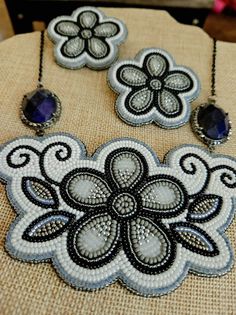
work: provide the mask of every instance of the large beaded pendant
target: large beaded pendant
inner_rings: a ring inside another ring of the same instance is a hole
[[[44,38],[44,31],[41,31],[40,36],[40,56],[39,67],[38,84],[36,89],[24,95],[21,105],[20,110],[20,116],[23,123],[32,128],[36,131],[36,136],[43,136],[45,129],[50,127],[57,122],[60,117],[61,113],[61,103],[58,97],[54,93],[49,90],[44,88],[42,83],[43,65]]]
[[[200,140],[205,143],[208,147],[210,152],[214,151],[216,145],[222,144],[229,140],[232,132],[232,127],[231,122],[227,113],[220,107],[216,105],[216,63],[217,47],[217,43],[216,39],[213,39],[212,61],[211,74],[211,95],[208,99],[208,102],[199,106],[192,112],[191,119],[191,126],[193,131]]]
[[[228,115],[222,108],[218,107],[215,103],[215,99],[211,97],[208,101],[208,103],[202,104],[195,109],[192,113],[191,122],[191,126],[193,131],[198,137],[202,141],[209,147],[210,151],[214,151],[215,146],[224,143],[229,140],[232,132],[231,122]]]
[[[24,95],[23,100],[21,106],[20,114],[22,122],[32,128],[36,130],[36,135],[43,135],[45,129],[50,127],[57,122],[60,116],[61,112],[61,103],[58,97],[52,92],[42,87],[38,87],[38,88]]]

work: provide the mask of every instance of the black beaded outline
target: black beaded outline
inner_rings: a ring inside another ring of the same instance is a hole
[[[14,153],[20,150],[27,150],[37,155],[39,159],[39,164],[41,173],[47,182],[58,186],[60,183],[55,181],[48,176],[46,170],[45,172],[44,163],[44,159],[46,154],[49,149],[53,147],[60,146],[64,147],[67,151],[67,155],[65,157],[61,157],[60,155],[62,151],[62,149],[58,149],[55,154],[56,157],[58,161],[65,161],[71,157],[72,155],[72,148],[66,143],[61,141],[57,141],[46,146],[41,152],[36,149],[32,146],[26,145],[20,145],[16,147],[9,152],[6,157],[7,164],[12,168],[17,169],[23,167],[24,167],[29,163],[31,158],[30,153],[24,152],[26,153],[20,153],[19,157],[24,158],[23,162],[22,162],[18,164],[12,162],[12,157]]]
[[[126,98],[125,97],[124,105],[127,110],[131,113],[138,116],[140,115],[144,115],[148,113],[155,106],[154,103],[154,97],[155,99],[157,93],[153,92],[154,96],[152,100],[148,106],[144,109],[139,111],[132,108],[130,104],[130,101],[132,97],[133,97],[136,92],[143,90],[146,86],[144,84],[141,88],[137,89],[136,88],[129,92]]]
[[[101,180],[108,190],[108,191],[112,192],[107,182],[105,175],[101,172],[91,168],[85,167],[80,167],[82,168],[77,168],[71,171],[67,174],[65,175],[60,184],[60,193],[64,201],[71,207],[75,209],[77,209],[80,207],[84,209],[82,210],[88,210],[94,208],[100,209],[104,209],[105,206],[106,208],[106,203],[97,205],[88,205],[74,200],[72,196],[70,196],[68,188],[68,185],[71,179],[72,179],[79,174],[88,174],[98,178],[100,180]]]
[[[131,88],[136,92],[137,91],[140,89],[141,89],[147,85],[145,84],[141,84],[137,86],[132,85],[127,83],[123,81],[121,74],[124,68],[130,67],[134,68],[139,71],[144,72],[142,68],[138,66],[133,64],[134,63],[128,63],[123,65],[123,64],[119,67],[118,68],[116,72],[116,78],[119,83],[124,86]],[[149,77],[146,73],[145,73],[146,77],[147,75],[147,81]]]
[[[162,230],[160,231],[165,235],[169,242],[169,256],[166,262],[160,266],[160,265],[155,267],[147,266],[149,264],[145,264],[140,261],[132,249],[132,241],[129,236],[129,229],[131,230],[130,224],[128,221],[127,223],[122,225],[121,228],[121,234],[123,235],[122,242],[123,248],[125,252],[125,253],[133,267],[134,267],[141,272],[147,274],[154,275],[159,274],[165,271],[170,268],[174,261],[175,260],[177,247],[176,246],[176,242],[171,233],[165,226],[165,225],[158,221],[155,222],[147,217],[138,216],[138,217],[150,222],[152,225],[156,226],[158,230]]]
[[[172,88],[168,86],[165,86],[165,90],[166,90],[172,93],[173,94],[177,95],[183,93],[189,92],[193,87],[194,84],[192,79],[191,78],[188,73],[181,70],[176,69],[174,70],[169,70],[164,80],[168,78],[169,76],[177,74],[184,74],[189,79],[190,83],[189,87],[185,88],[182,90],[177,90]]]
[[[36,219],[31,222],[29,226],[25,229],[22,235],[22,239],[27,241],[30,242],[35,242],[40,243],[52,240],[63,234],[71,225],[74,219],[75,219],[75,215],[71,213],[64,211],[56,210],[58,211],[51,211],[42,215]],[[29,234],[32,229],[35,225],[43,220],[54,216],[58,216],[58,215],[67,217],[68,218],[68,222],[61,228],[57,229],[57,231],[45,236],[30,236]]]
[[[75,238],[77,234],[78,229],[82,229],[84,225],[88,223],[90,219],[93,220],[97,218],[97,217],[106,216],[106,215],[111,217],[110,214],[105,211],[101,213],[98,213],[96,208],[96,210],[92,210],[87,213],[82,217],[76,221],[70,229],[68,233],[67,240],[67,250],[70,257],[74,263],[85,268],[92,269],[101,267],[111,262],[121,249],[120,232],[120,226],[117,221],[117,233],[110,247],[108,252],[99,257],[99,256],[94,259],[85,258],[81,255],[79,256],[77,251],[75,247]]]
[[[206,178],[205,182],[200,190],[196,193],[192,195],[189,196],[192,197],[196,197],[202,194],[206,189],[210,181],[211,174],[216,171],[219,170],[227,170],[233,173],[235,177],[235,181],[231,184],[226,181],[226,177],[228,180],[232,180],[232,175],[228,174],[224,172],[220,175],[220,179],[223,184],[228,188],[236,188],[236,172],[232,167],[225,165],[218,165],[214,167],[210,168],[206,161],[201,158],[201,157],[194,153],[188,153],[180,157],[179,164],[179,165],[184,173],[191,175],[193,175],[196,173],[197,169],[196,165],[192,162],[190,163],[191,169],[187,169],[184,165],[184,161],[185,162],[187,158],[195,158],[199,161],[205,166],[206,170]]]
[[[164,81],[169,75],[176,74],[183,74],[187,76],[190,82],[190,86],[184,90],[182,91],[178,91],[174,89],[172,89],[168,87],[164,87],[161,89],[164,89],[176,95],[190,91],[193,87],[193,81],[189,75],[188,73],[178,69],[170,70],[170,64],[168,60],[165,55],[160,52],[151,52],[145,56],[141,70],[142,68],[148,77],[150,81],[154,79],[162,80]],[[148,58],[155,55],[158,56],[160,56],[165,60],[166,64],[166,69],[161,76],[155,77],[157,76],[152,76],[149,71],[147,64]]]
[[[235,182],[231,184],[229,183],[227,183],[226,179],[231,180],[232,180],[232,175],[228,174],[225,172],[220,175],[220,179],[223,184],[228,188],[233,189],[231,188],[236,188],[236,170],[229,166],[225,165],[219,165],[212,168],[211,167],[211,172],[214,172],[222,169],[223,170],[228,170],[234,174],[235,178]]]
[[[39,158],[40,156],[40,152],[36,149],[35,148],[28,145],[20,145],[14,148],[7,154],[6,159],[8,166],[14,169],[17,169],[26,166],[30,161],[30,154],[25,152],[26,153],[22,153],[21,152],[20,157],[25,159],[24,160],[21,164],[16,164],[12,162],[12,157],[16,151],[23,149],[28,150],[32,152],[38,156]]]
[[[100,24],[99,21],[100,23],[99,15],[97,14],[98,13],[92,10],[87,9],[79,13],[77,17],[77,22],[76,20],[78,27],[79,25],[80,30],[82,29],[83,31],[84,27],[81,23],[80,20],[81,15],[85,13],[92,13],[96,16],[96,20],[94,25],[88,29],[90,30],[94,28]]]
[[[48,183],[43,180],[33,176],[27,177],[23,176],[25,177],[22,177],[21,186],[21,188],[26,197],[34,204],[40,207],[47,208],[45,209],[50,208],[58,209],[59,205],[59,200],[56,192],[54,188]],[[27,181],[33,181],[38,183],[45,187],[50,193],[52,195],[54,203],[53,205],[49,205],[45,204],[34,198],[33,197],[29,192],[27,189]]]
[[[167,72],[168,73],[170,68],[170,64],[166,56],[160,52],[151,52],[146,55],[145,56],[142,64],[142,68],[147,76],[151,80],[155,78],[159,78],[164,81],[164,80],[167,76]],[[166,68],[163,73],[159,76],[158,77],[156,76],[151,75],[150,70],[149,72],[150,68],[148,66],[148,59],[153,56],[163,57],[161,58],[163,58],[165,62]]]
[[[75,38],[79,35],[78,34],[76,35],[68,35],[68,34],[66,35],[62,33],[58,30],[58,25],[61,23],[72,23],[79,27],[80,28],[80,24],[79,26],[77,21],[74,21],[67,19],[64,20],[59,21],[55,24],[54,29],[55,33],[59,35],[60,36],[65,37],[69,39]],[[78,33],[80,32],[80,30],[79,28]]]
[[[111,188],[113,190],[117,190],[115,189],[120,188],[118,183],[117,183],[115,178],[113,176],[112,171],[111,173],[112,167],[112,162],[116,157],[116,155],[128,153],[133,154],[137,157],[140,163],[141,171],[139,175],[135,180],[129,187],[129,190],[133,188],[148,177],[149,172],[149,168],[147,162],[145,158],[140,152],[135,149],[126,147],[121,147],[123,148],[116,149],[109,153],[105,160],[105,174],[107,182]]]
[[[191,197],[195,197],[203,193],[207,187],[209,183],[210,180],[211,170],[209,166],[205,160],[204,160],[196,154],[194,153],[188,153],[186,154],[181,156],[180,160],[179,161],[179,165],[184,173],[189,175],[193,175],[196,174],[197,168],[193,161],[190,163],[191,169],[191,170],[186,168],[184,164],[185,160],[189,158],[195,158],[199,161],[205,166],[206,170],[206,179],[204,184],[203,184],[201,189],[196,193],[192,195],[189,196]]]
[[[56,157],[58,161],[65,161],[71,158],[72,154],[72,148],[66,143],[61,141],[57,141],[46,146],[43,150],[40,155],[39,164],[41,172],[45,179],[50,183],[58,186],[59,184],[60,186],[60,182],[58,182],[50,178],[45,170],[44,165],[44,160],[45,156],[49,149],[50,149],[57,146],[61,146],[67,149],[67,154],[64,158],[59,155],[63,152],[62,149],[58,149],[55,154],[55,158]]]
[[[147,75],[146,83],[143,84],[138,86],[134,86],[123,81],[121,74],[124,68],[130,66],[142,72],[144,72],[143,69],[138,66],[131,63],[129,64],[121,65],[117,70],[116,74],[116,78],[119,83],[132,89],[128,94],[126,98],[125,97],[124,105],[127,110],[131,113],[135,115],[144,115],[148,113],[154,106],[154,97],[153,99],[149,106],[146,109],[139,111],[134,110],[130,105],[130,100],[136,92],[140,91],[146,87],[149,89],[150,89],[147,83],[147,81],[150,81],[150,74],[145,73],[146,77]]]
[[[129,63],[120,66],[117,70],[116,74],[116,78],[119,83],[132,89],[129,93],[125,99],[124,104],[125,108],[131,113],[135,115],[142,115],[146,114],[154,107],[164,116],[168,118],[174,118],[180,115],[183,109],[183,105],[179,97],[179,94],[185,93],[189,91],[193,88],[194,83],[190,76],[186,72],[179,70],[169,70],[170,66],[168,59],[162,53],[158,52],[151,52],[145,56],[144,60],[142,64],[142,67]],[[154,93],[152,102],[145,110],[139,111],[134,110],[130,105],[130,100],[136,92],[141,90],[146,87]],[[121,74],[122,70],[129,66],[135,68],[140,71],[144,72],[147,78],[146,83],[139,86],[135,86],[125,83],[122,79]],[[159,102],[160,94],[164,89],[174,95],[178,101],[179,105],[179,110],[174,113],[169,114],[164,111],[160,108]],[[175,74],[179,74],[183,74],[187,76],[190,82],[190,86],[182,91],[178,91],[174,89],[165,86],[165,79],[170,75]],[[161,76],[152,76],[149,71],[147,64],[148,59],[154,55],[161,56],[165,61],[166,65],[166,69]],[[154,91],[150,86],[150,82],[155,79],[157,79],[162,82],[162,87],[159,91]]]
[[[84,40],[84,48],[82,52],[79,55],[75,56],[68,56],[64,51],[64,47],[67,43],[69,41],[65,41],[61,48],[60,49],[61,54],[65,57],[71,59],[73,59],[77,57],[85,52],[93,58],[97,60],[100,60],[106,58],[110,53],[110,47],[106,40],[106,37],[96,35],[94,29],[98,26],[103,24],[108,23],[114,24],[117,28],[117,33],[112,36],[107,38],[110,38],[116,36],[121,30],[118,24],[117,24],[113,21],[105,21],[101,22],[99,18],[99,16],[95,11],[89,10],[88,10],[81,12],[77,17],[77,21],[65,20],[60,21],[56,23],[54,27],[54,31],[61,36],[68,38],[68,40],[78,37],[83,40]],[[81,24],[79,18],[84,12],[91,12],[95,14],[97,19],[93,27],[89,28],[89,29],[92,33],[91,37],[96,38],[102,41],[107,47],[107,52],[105,56],[99,58],[91,54],[88,48],[88,39],[83,38],[80,34],[85,29]],[[62,34],[57,31],[58,24],[62,23],[60,22],[68,22],[73,23],[79,27],[79,32],[76,36],[64,35]]]
[[[217,245],[213,239],[203,230],[197,226],[188,222],[178,222],[176,223],[171,223],[170,225],[170,229],[173,235],[177,242],[181,244],[187,249],[195,253],[205,256],[209,257],[213,257],[219,255],[219,251]],[[176,227],[186,227],[196,231],[207,239],[208,242],[212,245],[213,249],[213,251],[209,251],[195,247],[180,236],[180,233],[176,231]]]
[[[85,40],[85,50],[88,55],[92,58],[97,60],[101,60],[107,58],[109,56],[111,49],[109,45],[106,40],[97,36],[93,36],[93,38],[97,38],[103,42],[107,48],[107,53],[101,57],[97,57],[91,53],[88,46],[89,46],[88,44],[88,40]]]
[[[172,89],[171,91],[167,91],[173,94],[178,102],[179,106],[179,110],[173,113],[167,113],[162,109],[160,105],[161,101],[160,99],[161,97],[160,93],[156,92],[153,94],[156,94],[154,98],[155,99],[159,98],[158,99],[158,103],[157,101],[154,105],[160,113],[164,116],[168,118],[175,118],[179,116],[182,113],[183,109],[183,105],[180,99],[178,94],[174,93],[173,93]],[[166,87],[165,90],[167,90]]]
[[[210,221],[212,219],[217,216],[220,212],[221,208],[223,204],[223,198],[220,196],[213,194],[204,194],[206,195],[201,195],[197,197],[196,198],[190,205],[188,211],[186,218],[187,220],[191,222],[202,223]],[[195,212],[194,213],[194,208],[201,202],[210,199],[214,199],[218,201],[216,208],[214,211],[211,211],[211,209],[208,209],[208,211],[203,213],[202,216],[200,213],[198,216],[194,217],[193,215]]]
[[[223,232],[224,230],[227,226],[229,223],[229,221],[227,221],[228,223],[223,226],[220,226],[221,229],[218,231],[221,231],[223,234],[222,230]],[[224,165],[222,165],[219,167],[220,169],[224,168]],[[227,238],[224,237],[225,241],[227,241],[227,245],[228,243]],[[217,156],[220,157],[220,155]],[[225,236],[224,233],[223,236]],[[220,235],[222,235],[221,233]]]
[[[145,182],[140,184],[135,190],[139,195],[150,183],[155,182],[155,181],[160,179],[167,180],[178,186],[179,189],[182,193],[183,198],[182,203],[182,204],[179,208],[175,208],[171,210],[160,210],[148,208],[143,205],[142,214],[143,215],[147,216],[147,213],[152,217],[157,219],[170,218],[174,216],[177,216],[183,212],[187,208],[189,200],[189,197],[186,189],[180,180],[179,180],[173,176],[164,174],[159,174],[161,175],[153,175],[147,178]]]

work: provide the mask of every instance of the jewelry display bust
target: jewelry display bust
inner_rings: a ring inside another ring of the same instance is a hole
[[[41,264],[36,267],[28,264],[22,264],[11,259],[5,252],[3,246],[5,235],[15,215],[8,204],[4,190],[1,189],[0,197],[1,223],[1,264],[3,268],[1,275],[2,289],[13,305],[20,298],[23,308],[29,310],[33,304],[36,310],[37,300],[44,299],[53,290],[55,303],[51,307],[61,313],[66,304],[69,313],[73,313],[73,308],[79,308],[83,301],[88,312],[92,312],[92,308],[96,307],[98,313],[112,313],[113,307],[118,306],[121,313],[128,309],[127,314],[148,313],[155,313],[155,309],[173,311],[173,302],[179,302],[180,314],[189,311],[191,300],[190,295],[195,297],[196,302],[191,305],[191,310],[193,314],[207,309],[208,314],[232,313],[235,296],[235,268],[227,276],[220,278],[202,279],[198,277],[190,276],[186,279],[184,285],[172,294],[162,299],[157,299],[151,303],[131,294],[116,284],[105,290],[94,293],[79,292],[72,290],[66,291],[64,283],[56,277],[49,264],[45,265]],[[51,132],[61,131],[73,134],[84,142],[91,155],[98,146],[114,138],[127,137],[135,138],[148,144],[161,158],[172,148],[182,144],[191,144],[202,145],[191,131],[189,123],[178,130],[164,130],[152,125],[137,128],[124,124],[114,113],[114,104],[116,96],[109,88],[106,81],[107,71],[94,72],[86,68],[76,71],[70,71],[62,68],[55,64],[52,52],[52,43],[45,37],[45,67],[44,84],[58,95],[64,107],[63,114],[60,121],[52,128]],[[200,78],[202,91],[198,99],[192,103],[192,109],[204,102],[208,96],[210,87],[210,66],[212,54],[212,41],[199,29],[178,24],[164,12],[135,10],[105,9],[105,13],[123,20],[129,30],[129,36],[125,44],[120,47],[120,59],[129,59],[144,47],[159,47],[168,51],[174,56],[177,63],[186,65],[194,70]],[[0,101],[2,113],[1,134],[1,143],[29,133],[29,129],[21,124],[18,109],[23,93],[33,89],[37,74],[31,70],[37,68],[38,58],[34,58],[35,52],[39,47],[38,32],[15,37],[0,44],[0,60],[4,60],[1,66],[0,75]],[[217,60],[217,94],[218,102],[225,111],[230,113],[232,124],[236,121],[236,95],[231,92],[235,90],[236,74],[236,64],[233,59],[236,54],[236,45],[219,42]],[[218,148],[216,152],[236,156],[236,139],[233,132],[231,141]],[[228,230],[227,234],[234,249],[236,245],[235,226],[235,221]],[[11,274],[19,274],[27,285],[21,286]],[[34,293],[30,300],[24,298],[29,287]],[[219,297],[216,303],[212,304],[213,295]],[[204,295],[204,306],[200,301]],[[64,294],[61,300],[61,290]],[[124,299],[127,302],[118,302]],[[14,290],[7,289],[12,286]]]

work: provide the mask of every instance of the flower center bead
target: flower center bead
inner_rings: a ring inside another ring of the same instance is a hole
[[[135,198],[135,197],[128,193],[121,193],[114,197],[114,198],[111,206],[113,211],[120,217],[126,218],[132,216],[136,213],[137,209],[137,202]]]
[[[160,90],[162,87],[162,82],[161,81],[157,79],[153,79],[152,81],[151,79],[150,86],[151,88],[155,90]]]
[[[82,29],[81,35],[84,39],[88,39],[92,37],[92,31],[88,29],[84,29],[83,31]]]

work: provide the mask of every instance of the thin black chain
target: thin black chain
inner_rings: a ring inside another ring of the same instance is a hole
[[[216,62],[217,46],[217,41],[214,37],[213,39],[213,43],[212,60],[211,77],[211,96],[216,96]]]
[[[43,60],[44,44],[44,31],[41,31],[40,36],[40,51],[39,66],[38,83],[38,87],[43,87],[42,81],[43,69]]]

